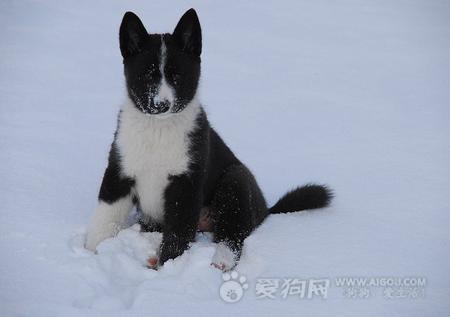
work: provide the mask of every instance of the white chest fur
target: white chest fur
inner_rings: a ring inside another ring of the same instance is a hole
[[[135,179],[135,193],[139,199],[140,205],[144,214],[158,222],[162,221],[164,213],[164,191],[168,184],[170,175],[176,175],[184,173],[188,170],[189,160],[189,149],[190,143],[189,134],[195,127],[196,119],[200,110],[199,104],[192,102],[182,112],[169,115],[165,118],[145,115],[141,112],[129,101],[123,107],[116,141],[121,159],[122,170],[124,175]]]

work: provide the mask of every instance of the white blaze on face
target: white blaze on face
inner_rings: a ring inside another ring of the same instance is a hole
[[[161,82],[157,93],[154,98],[155,103],[157,102],[168,101],[171,103],[170,104],[171,109],[175,100],[175,96],[173,88],[170,86],[166,80],[164,69],[165,69],[166,57],[166,46],[162,35],[161,38],[161,56],[159,69],[162,76]]]

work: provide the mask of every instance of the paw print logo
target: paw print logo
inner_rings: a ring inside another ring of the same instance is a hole
[[[230,303],[234,303],[240,300],[243,296],[244,290],[248,289],[248,283],[246,283],[246,277],[241,275],[241,277],[236,271],[232,271],[229,273],[227,272],[222,274],[223,283],[220,288],[220,297],[226,302]]]

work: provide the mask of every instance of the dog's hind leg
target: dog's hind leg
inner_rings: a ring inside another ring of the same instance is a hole
[[[227,169],[225,173],[219,181],[216,188],[211,205],[213,214],[214,228],[214,241],[218,243],[217,248],[212,260],[212,265],[224,271],[232,269],[240,258],[244,241],[247,236],[261,223],[268,213],[266,203],[262,194],[251,172],[243,165],[233,165]]]

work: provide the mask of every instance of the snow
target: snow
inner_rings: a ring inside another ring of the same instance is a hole
[[[450,128],[448,122],[450,115],[450,5],[448,1],[359,1],[353,0],[217,2],[149,1],[35,1],[1,1],[0,6],[0,202],[2,209],[0,216],[0,310],[2,316],[126,316],[229,315],[264,316],[279,315],[410,316],[442,316],[450,314],[449,235],[450,211]],[[161,237],[156,233],[140,234],[135,225],[120,232],[117,237],[102,242],[96,255],[83,248],[86,225],[95,208],[96,199],[116,121],[116,114],[125,94],[117,32],[124,11],[136,11],[151,32],[170,32],[184,11],[195,6],[202,24],[204,40],[201,97],[211,121],[232,149],[254,172],[269,202],[273,203],[289,188],[312,181],[331,185],[337,195],[331,207],[318,211],[270,216],[247,240],[243,256],[237,270],[250,284],[239,303],[225,303],[218,294],[223,281],[220,272],[209,265],[215,249],[210,236],[201,234],[190,250],[158,271],[145,269],[145,258],[155,252]],[[379,293],[367,299],[352,299],[342,296],[342,289],[330,286],[327,299],[256,299],[255,288],[258,278],[334,278],[342,276],[387,277],[426,276],[425,298],[385,300]]]

